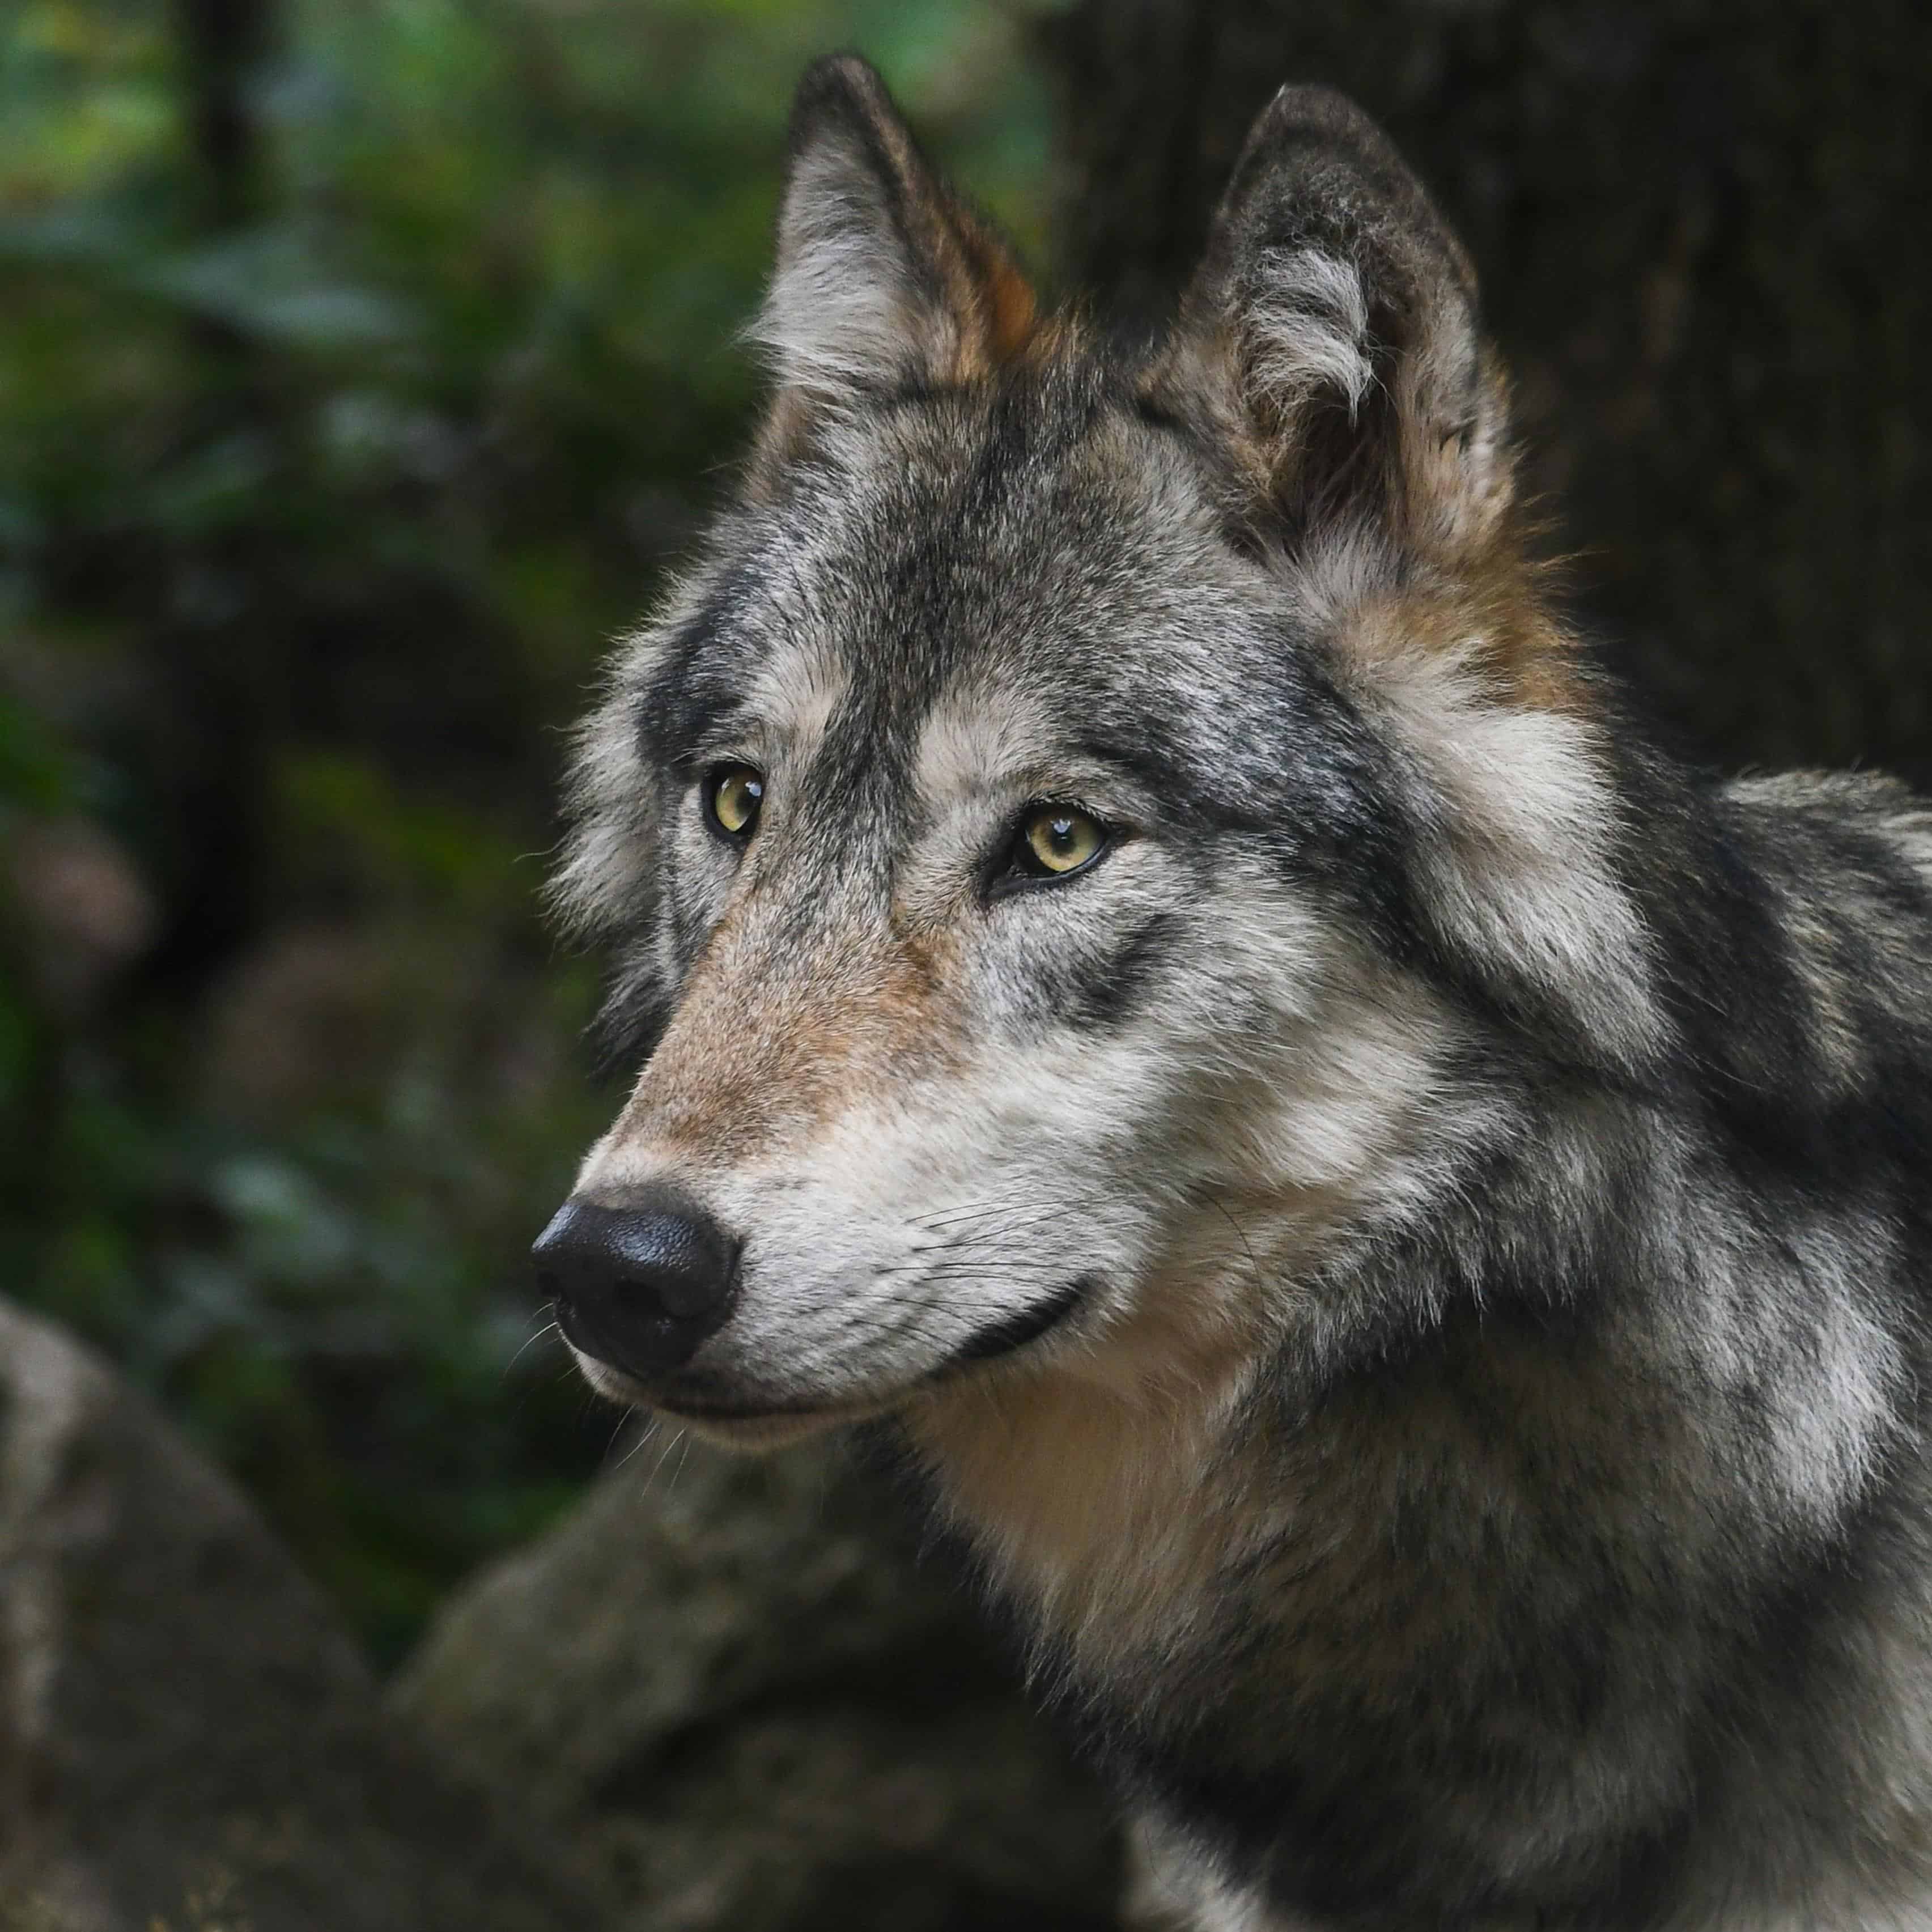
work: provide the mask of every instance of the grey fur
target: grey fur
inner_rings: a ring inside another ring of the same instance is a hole
[[[560,907],[616,956],[612,1036],[644,1058],[635,1092],[578,1184],[601,1202],[671,1178],[745,1241],[733,1317],[683,1369],[646,1388],[586,1358],[593,1382],[746,1444],[869,1419],[1024,1635],[1034,1677],[1142,1811],[1192,1923],[1265,1928],[1613,1928],[1711,1932],[1932,1925],[1932,1509],[1924,1426],[1932,1268],[1932,814],[1882,779],[1815,776],[1714,784],[1647,746],[1556,613],[1513,504],[1504,387],[1478,333],[1468,261],[1378,132],[1320,90],[1285,89],[1256,130],[1172,338],[1125,366],[1022,301],[988,231],[930,178],[871,74],[849,61],[818,68],[802,88],[776,287],[760,328],[775,358],[774,406],[742,490],[662,614],[620,652],[582,744]],[[1042,881],[1009,863],[1016,824],[1034,801],[1070,801],[1117,829],[1088,872]],[[704,825],[703,774],[728,759],[765,773],[765,816],[741,850]]]

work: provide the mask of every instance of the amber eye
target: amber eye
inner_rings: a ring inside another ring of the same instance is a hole
[[[706,810],[716,826],[738,842],[748,839],[756,829],[764,789],[763,777],[753,766],[734,764],[718,766],[707,776],[704,790]]]
[[[1098,857],[1108,844],[1107,828],[1089,814],[1070,805],[1048,804],[1035,808],[1027,818],[1015,850],[1015,860],[1020,870],[1040,877],[1063,877],[1082,870]]]

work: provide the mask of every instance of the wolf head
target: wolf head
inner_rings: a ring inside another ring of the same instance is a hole
[[[1480,336],[1469,261],[1384,136],[1349,103],[1318,88],[1283,89],[1255,127],[1168,338],[1126,358],[1038,305],[998,236],[930,171],[872,70],[844,58],[813,69],[798,94],[770,292],[754,329],[773,374],[770,410],[739,491],[664,610],[620,651],[580,744],[561,910],[619,960],[610,1019],[643,1070],[538,1252],[565,1330],[594,1384],[748,1443],[907,1405],[1012,1403],[1045,1382],[1127,1404],[1207,1386],[1233,1396],[1257,1360],[1324,1358],[1388,1322],[1337,1286],[1336,1257],[1394,1231],[1452,1186],[1469,1146],[1508,1130],[1486,1066],[1640,1064],[1657,1042],[1644,931],[1618,879],[1618,827],[1588,678],[1548,610],[1514,503],[1504,384]]]

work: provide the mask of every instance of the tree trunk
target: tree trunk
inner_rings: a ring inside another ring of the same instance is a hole
[[[1741,10],[1709,0],[1611,8],[1592,0],[1085,0],[1045,29],[1060,87],[1065,194],[1060,256],[1068,277],[1144,326],[1158,321],[1198,249],[1211,207],[1251,118],[1284,79],[1323,79],[1352,94],[1390,129],[1470,246],[1482,276],[1487,320],[1516,373],[1528,486],[1558,514],[1561,538],[1582,548],[1574,578],[1608,650],[1695,750],[1730,765],[1868,763],[1932,780],[1932,362],[1924,350],[1932,323],[1932,143],[1924,102],[1932,59],[1932,14],[1909,0],[1863,0]]]
[[[152,632],[163,705],[152,721],[146,750],[154,792],[164,802],[162,839],[174,878],[164,930],[144,968],[148,979],[191,995],[202,990],[253,934],[260,920],[268,859],[265,839],[268,756],[266,709],[277,684],[280,633],[245,533],[214,531],[175,559],[168,606]],[[272,42],[274,0],[173,0],[172,10],[197,238],[215,244],[262,218],[265,196],[263,148],[252,93]],[[183,441],[207,446],[235,436],[269,442],[278,434],[277,406],[256,346],[226,321],[200,316],[184,323],[194,351],[195,390],[183,415]]]

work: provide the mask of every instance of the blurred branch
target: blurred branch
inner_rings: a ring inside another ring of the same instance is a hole
[[[201,174],[204,224],[212,231],[240,226],[259,213],[262,196],[261,142],[250,100],[250,84],[272,44],[272,0],[173,0],[172,12],[181,50],[188,117]]]

